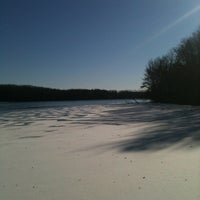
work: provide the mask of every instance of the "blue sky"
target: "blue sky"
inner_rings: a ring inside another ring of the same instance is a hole
[[[9,83],[16,84],[28,84],[47,87],[68,89],[71,88],[80,88],[123,89],[129,89],[134,90],[140,88],[145,68],[147,64],[148,60],[164,54],[174,47],[184,38],[191,35],[200,25],[200,4],[199,0],[192,0],[188,1],[184,0],[123,0],[0,0],[0,83],[5,84]]]

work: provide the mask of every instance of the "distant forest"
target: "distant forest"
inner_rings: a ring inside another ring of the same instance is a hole
[[[73,89],[65,90],[46,88],[42,87],[38,87],[27,85],[21,85],[23,86],[15,85],[0,85],[0,101],[3,102],[10,102],[31,101],[54,101],[75,100],[96,100],[117,99],[128,99],[143,98],[147,97],[145,92],[135,91],[122,91],[110,90],[90,89],[92,90],[86,89]]]
[[[182,40],[179,45],[171,50],[165,55],[149,61],[145,73],[142,88],[146,88],[150,98],[156,102],[172,103],[183,104],[200,105],[200,28],[189,37]]]

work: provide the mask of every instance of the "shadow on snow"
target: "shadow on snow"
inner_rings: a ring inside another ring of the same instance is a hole
[[[116,109],[110,110],[105,112],[103,116],[99,116],[95,118],[91,118],[86,120],[82,120],[74,123],[91,124],[102,124],[121,125],[139,123],[148,125],[143,128],[134,132],[131,137],[118,142],[114,142],[106,144],[105,147],[110,148],[118,148],[121,152],[142,151],[151,151],[165,149],[177,144],[178,147],[182,147],[189,148],[198,147],[200,143],[200,107],[184,106],[161,104],[144,103],[144,104],[129,106],[131,105],[122,105]]]

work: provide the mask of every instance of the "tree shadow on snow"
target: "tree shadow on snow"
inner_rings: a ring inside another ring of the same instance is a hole
[[[191,148],[199,146],[200,142],[200,109],[196,107],[185,106],[164,105],[154,105],[149,107],[145,106],[146,108],[141,111],[130,113],[129,116],[133,121],[140,122],[144,122],[153,124],[153,126],[150,126],[139,131],[136,137],[114,144],[116,148],[117,146],[122,151],[128,152],[131,151],[159,150],[170,147],[174,145],[178,145],[180,147],[186,147]]]
[[[166,104],[162,104],[144,103],[144,104],[129,106],[131,105],[122,105],[115,109],[104,112],[104,116],[99,116],[95,118],[79,121],[79,123],[94,124],[112,124],[121,125],[139,123],[148,125],[143,128],[138,130],[133,130],[133,134],[129,137],[120,141],[118,142],[113,142],[105,145],[105,147],[110,148],[118,148],[121,152],[148,151],[153,151],[168,148],[174,145],[179,147],[190,148],[198,147],[200,144],[200,107],[184,106],[172,105]]]

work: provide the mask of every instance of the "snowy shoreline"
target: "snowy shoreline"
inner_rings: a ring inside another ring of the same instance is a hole
[[[200,140],[200,107],[144,103],[136,104],[121,103],[103,104],[79,105],[69,107],[53,107],[38,109],[24,109],[0,113],[0,171],[1,175],[0,184],[0,199],[8,200],[42,199],[68,199],[72,200],[83,199],[120,199],[134,199],[138,200],[147,199],[177,200],[200,199],[200,170],[199,146]]]

